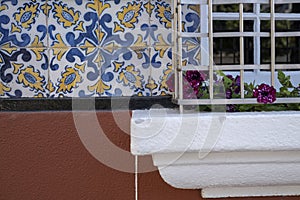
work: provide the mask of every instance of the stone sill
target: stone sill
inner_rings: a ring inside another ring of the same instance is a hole
[[[181,115],[177,111],[165,109],[158,110],[134,110],[131,122],[131,152],[135,155],[152,155],[154,164],[158,169],[163,179],[168,183],[176,188],[193,189],[202,189],[203,197],[256,196],[293,195],[300,195],[300,112],[271,112],[249,113],[194,113]]]

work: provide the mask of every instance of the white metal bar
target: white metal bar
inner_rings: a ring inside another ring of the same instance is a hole
[[[178,36],[177,35],[178,31],[177,28],[178,18],[176,10],[177,10],[177,1],[175,0],[173,2],[173,25],[172,30],[173,42],[172,59],[172,67],[174,74],[174,90],[173,98],[178,98],[178,81],[177,64],[177,60],[178,56],[177,54],[178,44],[177,40]]]
[[[270,69],[270,65],[266,64],[264,65],[215,65],[214,68],[218,70],[230,71],[241,70],[262,70],[262,69],[266,70]]]
[[[216,20],[239,20],[239,13],[225,12],[214,12],[213,15],[213,19]],[[296,21],[300,20],[300,14],[298,13],[276,13],[275,15],[275,19],[278,20],[285,20]],[[260,19],[261,20],[270,20],[270,13],[261,13],[257,14],[251,13],[244,13],[244,19],[247,20],[255,20],[258,16]]]
[[[209,65],[193,65],[189,64],[185,66],[181,69],[184,71],[198,70],[203,71],[208,71],[209,69]]]
[[[244,65],[244,38],[242,35],[240,38],[240,65]],[[243,4],[240,4],[239,7],[239,12],[240,16],[239,27],[241,33],[243,33],[244,29],[244,25],[243,12]],[[242,68],[240,71],[240,89],[241,97],[243,100],[244,96],[244,71]]]
[[[269,70],[271,69],[270,64],[257,65],[253,64],[255,65],[214,65],[213,67],[214,71],[217,70],[231,71],[246,70]],[[276,64],[275,67],[276,70],[300,70],[300,64]],[[200,66],[188,65],[181,69],[184,71],[195,70],[205,71],[209,70],[209,66]]]
[[[270,70],[271,68],[272,67],[268,64],[264,64],[262,65],[215,65],[214,68],[216,70],[235,71],[236,70]],[[293,69],[294,70],[300,70],[300,64],[276,64],[275,67],[275,69],[279,70],[285,70],[289,69],[289,70]]]
[[[280,70],[289,69],[293,69],[298,70],[296,69],[300,70],[300,64],[276,64],[275,67],[275,69],[282,69]]]
[[[223,4],[235,4],[244,3],[242,4],[249,3],[267,4],[268,4],[270,0],[213,0],[212,4],[214,5]],[[197,5],[204,4],[208,4],[208,1],[206,0],[182,0],[181,2],[182,4]],[[300,3],[300,0],[275,0],[275,3],[278,4],[296,3]]]
[[[223,37],[270,37],[270,33],[266,32],[254,33],[256,32],[217,32],[219,33],[215,33],[212,35],[216,38]]]
[[[181,69],[182,67],[182,38],[180,37],[177,38],[178,42],[178,57],[179,57],[177,65],[178,79],[179,91],[179,100],[182,100],[183,98],[183,74]],[[178,30],[179,36],[182,32],[182,8],[181,1],[179,0],[177,0],[177,4],[178,22]],[[180,105],[179,107],[180,113],[183,113],[183,105]]]
[[[271,37],[271,34],[267,32],[262,32],[258,33],[254,32],[242,32],[244,33],[238,32],[218,32],[213,34],[213,37],[217,38],[224,37]],[[298,37],[300,36],[300,32],[298,31],[294,31],[296,32],[277,32],[275,33],[275,37]]]
[[[194,32],[196,33],[192,32],[183,32],[179,34],[179,37],[187,38],[198,37],[208,37],[208,33],[200,33]]]
[[[207,66],[209,65],[209,46],[208,29],[208,5],[201,5],[200,8],[200,14],[201,18],[200,21],[201,23],[200,28],[200,32],[203,33],[207,34],[207,37],[202,37],[200,41],[201,45],[201,65],[204,66],[204,65]]]
[[[300,3],[300,0],[275,0],[275,4],[281,4],[294,3]]]
[[[261,55],[260,47],[261,49],[260,42],[260,37],[259,35],[255,35],[254,38],[254,64],[256,65],[260,65],[260,53]],[[260,13],[260,4],[254,4],[253,7],[254,14],[257,16],[254,20],[254,33],[260,33],[260,24],[261,26],[260,18],[258,16]],[[269,33],[268,34],[269,36]]]
[[[213,92],[214,94],[214,92],[213,85],[214,87],[213,78],[214,69],[213,67],[214,63],[213,58],[213,23],[213,18],[212,14],[213,10],[212,3],[213,0],[208,0],[208,14],[209,36],[209,93],[210,99],[213,99],[214,97]]]
[[[243,99],[192,99],[178,100],[174,100],[173,99],[174,103],[185,105],[216,105],[235,104],[257,104],[257,99],[255,98],[247,98]],[[275,102],[273,104],[292,103],[300,103],[300,98],[277,98]]]
[[[277,32],[275,33],[275,37],[299,37],[300,36],[300,32],[296,31],[298,32]]]
[[[275,72],[276,54],[275,31],[275,0],[270,0],[270,7],[271,21],[270,19],[271,27],[271,60],[271,85],[274,86],[275,86]]]

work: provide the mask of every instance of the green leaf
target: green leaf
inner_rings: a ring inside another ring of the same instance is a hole
[[[250,104],[242,104],[244,105],[239,105],[238,108],[239,111],[244,112],[250,111],[254,111],[254,105]]]
[[[278,79],[282,86],[289,88],[294,88],[294,87],[291,82],[290,79],[291,77],[290,76],[286,76],[281,70],[278,70]]]
[[[282,85],[283,81],[284,83],[285,78],[285,74],[280,70],[278,70],[278,79]]]

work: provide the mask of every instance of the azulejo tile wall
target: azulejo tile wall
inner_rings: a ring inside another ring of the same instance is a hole
[[[172,50],[171,31],[172,22],[171,15],[171,0],[139,0],[135,1],[105,0],[1,0],[0,10],[0,98],[36,97],[45,98],[70,97],[130,96],[134,95],[141,96],[156,96],[170,94],[165,82],[172,72],[171,59]],[[187,31],[196,31],[200,27],[199,10],[191,5],[184,8],[184,16],[183,28]],[[184,41],[184,62],[193,63],[199,61],[199,42],[191,38]]]

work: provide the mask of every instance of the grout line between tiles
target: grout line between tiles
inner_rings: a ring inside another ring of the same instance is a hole
[[[135,156],[135,200],[138,200],[138,156]]]

